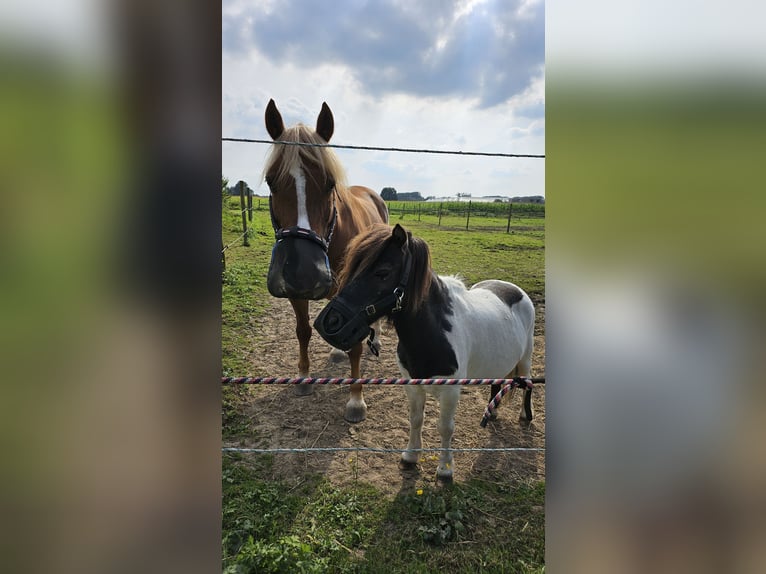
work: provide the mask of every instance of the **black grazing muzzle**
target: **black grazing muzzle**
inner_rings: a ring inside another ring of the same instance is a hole
[[[401,311],[405,295],[405,288],[408,281],[411,265],[411,256],[407,249],[399,283],[390,294],[370,304],[357,307],[353,306],[343,295],[342,291],[330,301],[320,313],[314,322],[314,327],[323,338],[331,345],[336,348],[347,351],[372,333],[370,325],[383,316]]]
[[[332,272],[327,253],[337,219],[337,211],[333,196],[333,211],[326,239],[311,230],[299,227],[281,228],[275,218],[270,198],[269,204],[271,219],[276,241],[274,245],[267,277],[267,288],[273,296],[281,298],[308,299],[316,300],[325,297],[333,286]]]

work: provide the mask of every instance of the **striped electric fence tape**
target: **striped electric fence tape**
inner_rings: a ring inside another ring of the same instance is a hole
[[[532,380],[528,379],[513,379],[512,381],[504,385],[494,396],[489,402],[486,408],[482,419],[480,423],[481,428],[485,428],[492,414],[500,404],[502,397],[512,389],[517,388],[525,388],[531,390],[532,388]]]
[[[396,378],[327,378],[305,377],[294,378],[286,377],[222,377],[221,382],[224,385],[261,384],[271,385],[276,384],[305,384],[328,385],[336,384],[341,385],[361,384],[374,385],[467,385],[472,386],[498,384],[502,385],[513,384],[519,385],[522,383],[545,384],[545,377],[533,378],[494,379],[484,378],[465,378],[461,379],[445,378],[414,379]]]

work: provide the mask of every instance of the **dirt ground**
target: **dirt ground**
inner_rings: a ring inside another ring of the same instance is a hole
[[[367,419],[354,425],[344,420],[343,415],[349,392],[348,386],[317,386],[313,395],[298,397],[291,386],[254,386],[250,388],[249,401],[244,413],[250,420],[252,437],[223,445],[258,448],[361,447],[404,449],[408,440],[409,424],[406,392],[400,387],[365,386],[364,395],[368,408]],[[399,454],[358,452],[274,454],[273,476],[298,483],[306,473],[322,473],[334,484],[344,484],[358,480],[370,483],[386,492],[395,493],[404,486],[434,482],[438,452],[425,452],[417,471],[399,470]],[[482,429],[479,425],[489,398],[489,387],[466,387],[462,389],[452,446],[456,448],[545,447],[545,385],[536,385],[533,395],[534,421],[527,427],[518,422],[522,396],[521,391],[504,396],[497,418]],[[271,310],[252,324],[249,359],[251,376],[297,376],[298,343],[295,334],[295,319],[288,300],[270,298]],[[455,480],[459,483],[477,475],[490,480],[524,480],[545,478],[545,452],[459,452],[454,454]],[[379,358],[365,350],[360,370],[363,377],[400,377],[396,356],[397,336],[392,327],[380,334],[382,346]],[[330,355],[330,348],[315,331],[310,344],[311,376],[350,377],[349,360],[335,361]],[[545,377],[544,303],[536,307],[535,349],[533,359],[532,376]],[[429,395],[426,405],[423,432],[423,448],[440,447],[440,439],[437,431],[438,401]],[[311,302],[310,311],[312,322],[327,301]]]

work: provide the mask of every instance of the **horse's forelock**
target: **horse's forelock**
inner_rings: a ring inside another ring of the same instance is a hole
[[[386,224],[373,224],[367,233],[354,237],[347,247],[343,265],[338,277],[338,290],[342,289],[345,285],[367,269],[376,261],[385,247],[390,236],[390,227]]]
[[[346,180],[345,171],[338,157],[331,148],[321,147],[286,145],[274,144],[266,160],[262,175],[264,179],[269,172],[277,181],[287,181],[293,167],[314,165],[319,167],[325,176],[329,176],[334,180],[339,191],[346,188]],[[300,123],[285,130],[277,141],[311,143],[322,145],[326,143],[314,130]]]

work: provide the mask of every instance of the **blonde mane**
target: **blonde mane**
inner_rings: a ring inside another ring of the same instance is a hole
[[[345,171],[338,157],[331,148],[274,144],[266,160],[262,175],[262,179],[277,166],[277,171],[272,174],[277,181],[284,180],[290,176],[290,170],[295,166],[304,165],[314,165],[319,167],[323,176],[333,178],[339,193],[347,187]],[[284,130],[278,141],[323,144],[327,144],[315,131],[301,123]]]

